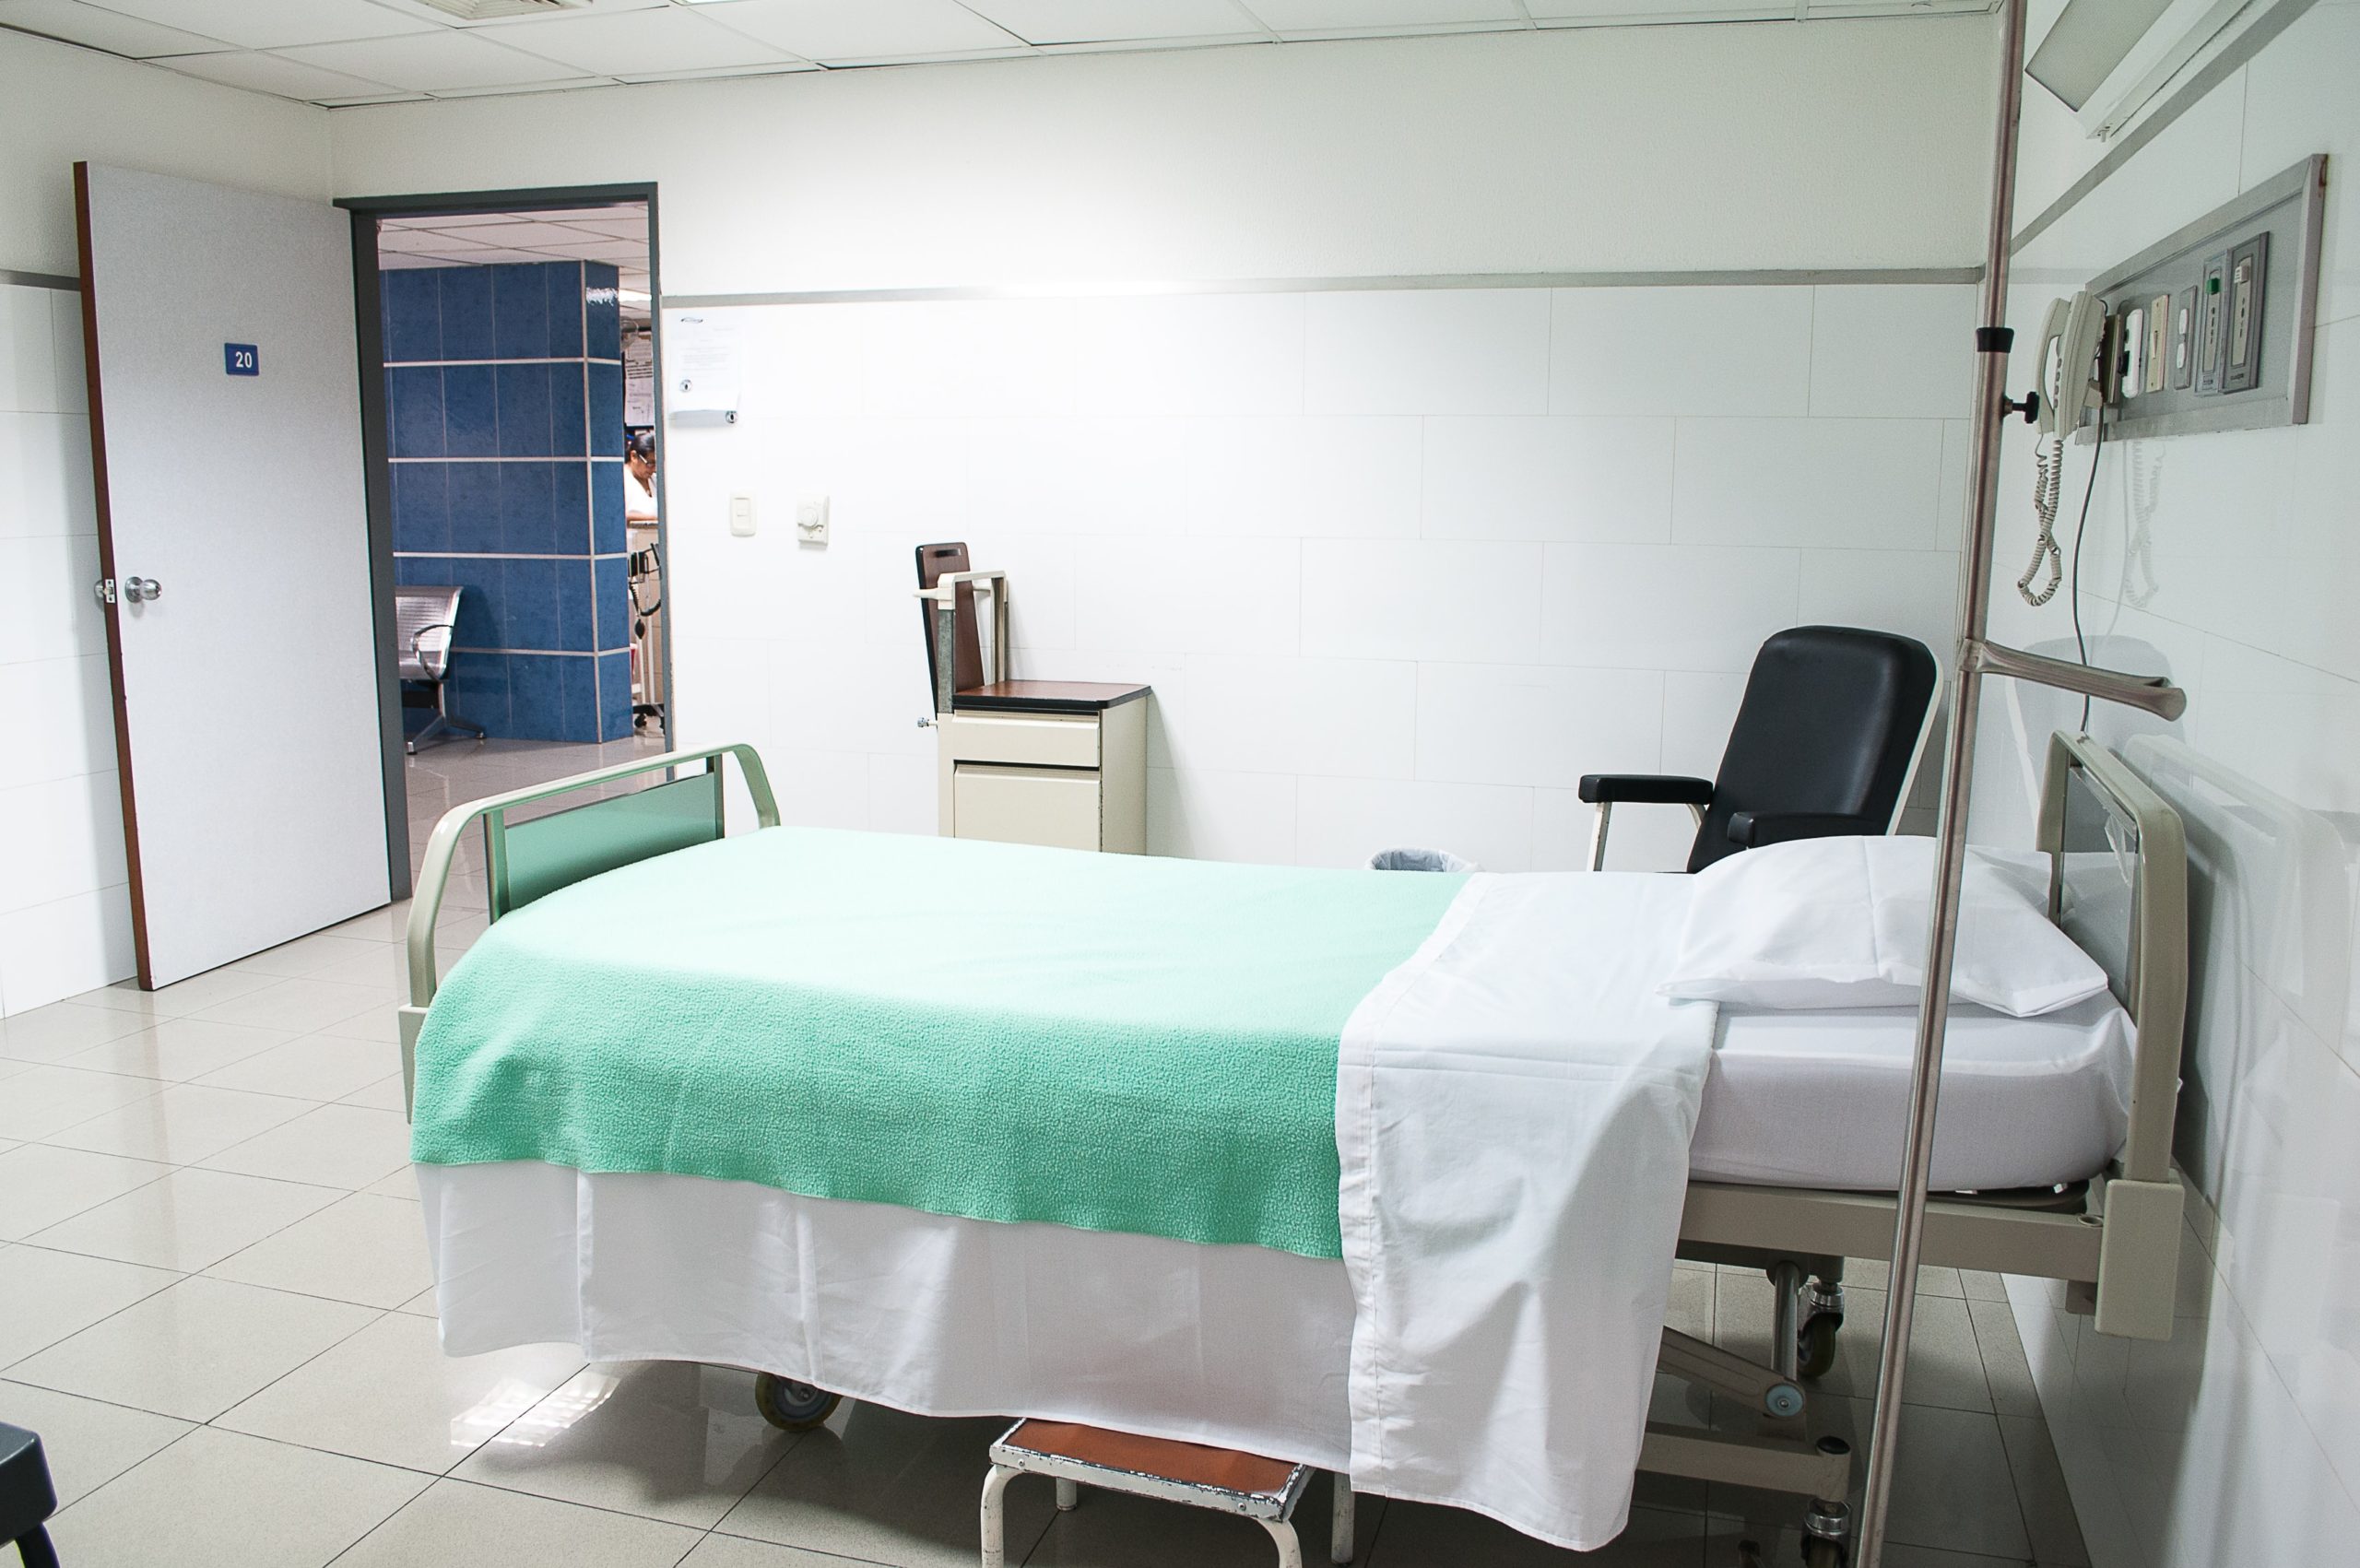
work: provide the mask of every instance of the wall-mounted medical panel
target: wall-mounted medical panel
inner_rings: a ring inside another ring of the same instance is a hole
[[[2089,287],[2108,310],[2113,353],[2106,421],[2107,440],[2306,424],[2307,418],[2327,159],[2317,154],[2225,204],[2094,279]],[[2079,430],[2083,443],[2096,439],[2094,424]]]

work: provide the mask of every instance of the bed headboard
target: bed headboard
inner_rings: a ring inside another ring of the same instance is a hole
[[[2121,1161],[2124,1176],[2136,1182],[2167,1181],[2185,1025],[2188,974],[2187,860],[2183,827],[2177,812],[2107,749],[2087,737],[2059,731],[2050,738],[2036,845],[2050,856],[2049,917],[2106,968],[2114,990],[2137,1023],[2138,1043],[2128,1134]]]

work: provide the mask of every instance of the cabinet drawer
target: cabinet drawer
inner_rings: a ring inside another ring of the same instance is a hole
[[[1096,717],[1010,716],[958,714],[937,722],[943,726],[942,739],[954,763],[976,762],[1095,769],[1100,763],[1100,726]]]
[[[1100,847],[1100,779],[1096,772],[962,763],[955,767],[952,784],[955,832],[959,838],[1027,843],[1095,851]]]

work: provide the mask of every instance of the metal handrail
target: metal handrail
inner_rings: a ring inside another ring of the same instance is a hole
[[[453,860],[461,836],[470,823],[493,813],[649,773],[733,755],[738,761],[761,828],[779,826],[779,812],[761,759],[750,745],[736,743],[696,749],[675,751],[493,796],[454,807],[445,813],[431,831],[413,896],[407,936],[410,1006],[422,1009],[431,1004],[438,984],[434,949],[434,932]]]

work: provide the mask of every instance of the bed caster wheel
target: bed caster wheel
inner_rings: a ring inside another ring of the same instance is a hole
[[[1848,1550],[1844,1543],[1828,1539],[1810,1538],[1803,1542],[1803,1562],[1806,1568],[1848,1568]]]
[[[1797,1374],[1805,1379],[1818,1379],[1833,1370],[1837,1355],[1837,1337],[1844,1319],[1841,1312],[1819,1312],[1808,1316],[1798,1332]]]
[[[840,1396],[800,1382],[783,1378],[766,1372],[756,1375],[755,1402],[760,1414],[773,1426],[787,1432],[806,1432],[822,1424],[840,1404]]]

